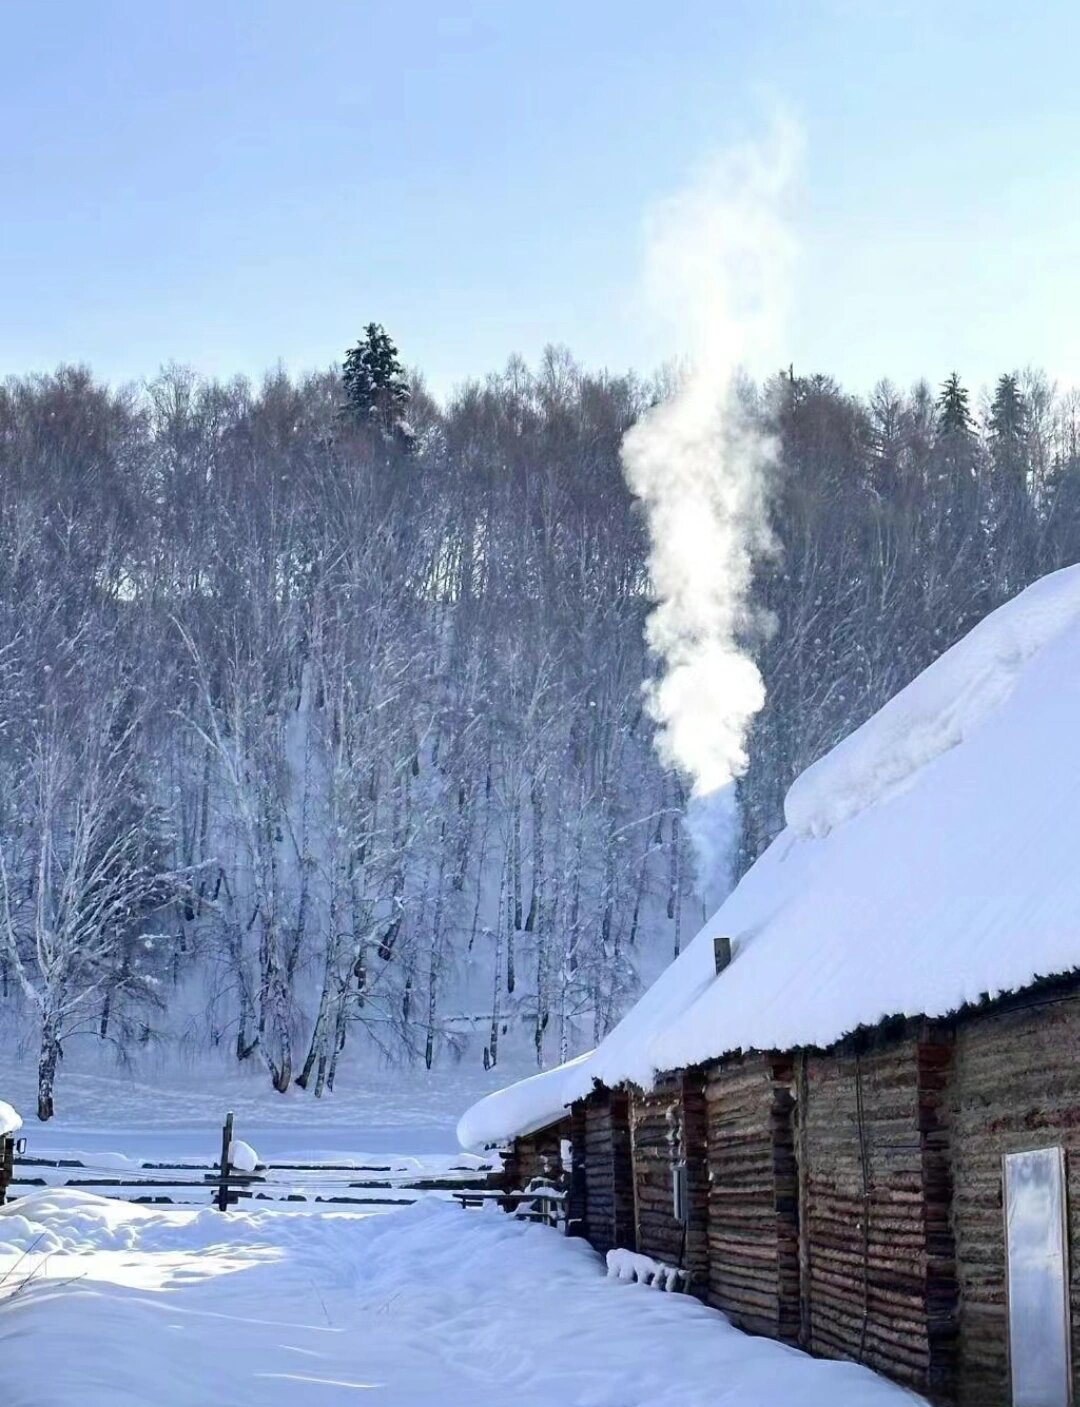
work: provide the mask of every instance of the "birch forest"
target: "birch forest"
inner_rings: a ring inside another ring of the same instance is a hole
[[[554,349],[533,369],[520,362],[437,403],[372,330],[343,372],[215,383],[174,367],[141,386],[110,388],[82,367],[9,380],[0,389],[0,1010],[4,1038],[39,1061],[39,1117],[63,1099],[63,1073],[93,1059],[134,1062],[150,1047],[257,1068],[272,1087],[323,1092],[392,1065],[504,1061],[509,1050],[545,1066],[593,1044],[690,937],[703,917],[702,888],[733,880],[783,827],[783,796],[791,780],[990,610],[1038,575],[1080,558],[1080,399],[1028,371],[970,392],[955,374],[902,391],[883,381],[865,398],[791,369],[743,392],[780,447],[768,491],[777,548],[756,564],[754,652],[768,687],[727,833],[695,852],[687,782],[658,763],[641,686],[653,669],[642,634],[650,603],[643,522],[620,473],[619,442],[667,382],[588,372]]]

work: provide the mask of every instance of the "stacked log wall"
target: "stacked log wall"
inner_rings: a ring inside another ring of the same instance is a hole
[[[705,1068],[704,1087],[708,1172],[708,1302],[723,1310],[741,1328],[794,1343],[799,1337],[798,1196],[792,1120],[794,1068],[791,1061],[756,1056],[719,1062]]]
[[[858,1360],[919,1391],[947,1402],[953,1390],[957,1305],[950,1222],[949,1137],[945,1092],[949,1044],[911,1036],[865,1052],[846,1050],[802,1057],[798,1146],[801,1163],[800,1261],[802,1281],[804,1346],[819,1355]]]
[[[684,1266],[689,1276],[688,1289],[703,1298],[707,1297],[709,1274],[709,1199],[710,1179],[708,1157],[708,1121],[706,1095],[706,1072],[701,1066],[683,1072],[682,1081],[683,1154],[687,1168],[687,1222]]]
[[[536,1179],[559,1183],[563,1175],[562,1160],[562,1142],[571,1138],[571,1123],[569,1118],[528,1135],[519,1136],[504,1157],[503,1184],[507,1191],[521,1190]]]
[[[582,1136],[584,1196],[584,1235],[601,1255],[614,1248],[636,1249],[635,1226],[635,1198],[629,1117],[629,1097],[624,1090],[596,1090],[583,1103]]]
[[[1001,1164],[1005,1153],[1059,1146],[1066,1150],[1074,1392],[1080,1402],[1080,1040],[1080,997],[1069,995],[993,1013],[974,1013],[958,1021],[948,1094],[953,1137],[953,1218],[961,1298],[959,1334],[959,1401],[963,1407],[1008,1407],[1011,1397],[1008,1371],[1005,1238]]]
[[[682,1088],[678,1074],[661,1078],[652,1091],[630,1090],[630,1118],[636,1210],[636,1241],[639,1252],[670,1265],[682,1267],[685,1255],[686,1224],[675,1217],[673,1179],[683,1148]]]
[[[567,1234],[589,1239],[587,1166],[585,1156],[586,1134],[586,1108],[584,1100],[572,1104],[570,1115],[571,1165],[567,1209]]]

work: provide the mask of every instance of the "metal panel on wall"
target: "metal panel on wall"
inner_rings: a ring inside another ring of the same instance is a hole
[[[1009,1347],[1013,1407],[1072,1407],[1065,1161],[1060,1147],[1004,1155],[1004,1169]]]

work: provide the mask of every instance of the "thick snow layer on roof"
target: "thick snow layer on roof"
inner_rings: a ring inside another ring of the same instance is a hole
[[[1070,568],[1044,577],[977,625],[864,724],[800,776],[787,794],[784,818],[800,836],[820,836],[908,784],[924,765],[967,738],[983,719],[1003,703],[1015,687],[1027,662],[1080,618],[1080,570]]]
[[[21,1117],[15,1109],[8,1103],[0,1101],[0,1135],[9,1135],[17,1132],[22,1128],[23,1122]]]
[[[1080,966],[1080,566],[1046,577],[987,619],[791,788],[787,808],[789,824],[683,953],[594,1052],[576,1078],[648,1086],[659,1072],[739,1050],[822,1046],[890,1016],[942,1016],[986,995],[994,997]],[[719,933],[732,939],[733,961],[719,977],[714,972],[713,937]]]
[[[592,1078],[587,1068],[593,1052],[589,1052],[562,1065],[546,1070],[486,1096],[470,1108],[459,1121],[457,1135],[462,1147],[469,1149],[501,1143],[548,1126],[562,1119],[569,1104],[585,1096],[592,1087]]]

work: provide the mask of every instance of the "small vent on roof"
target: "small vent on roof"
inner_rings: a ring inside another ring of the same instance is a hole
[[[714,937],[714,948],[715,970],[718,975],[730,964],[732,956],[732,947],[730,937],[723,935]]]

